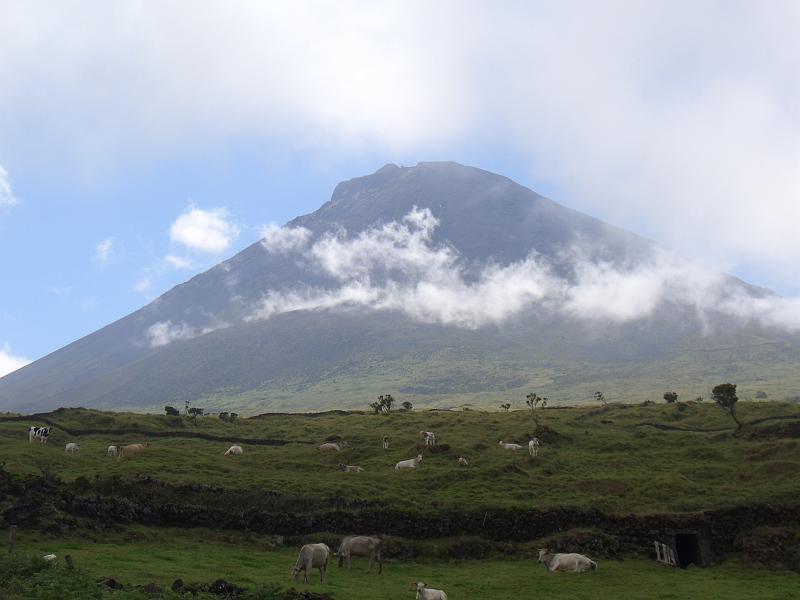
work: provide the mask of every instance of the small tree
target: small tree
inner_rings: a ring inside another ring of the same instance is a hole
[[[676,392],[672,391],[673,392],[668,392],[664,393],[663,397],[666,402],[669,403],[673,403],[677,402],[678,398],[678,394]]]
[[[535,423],[538,427],[539,422],[536,410],[540,405],[543,409],[547,403],[547,398],[538,396],[536,393],[530,393],[526,395],[526,403],[531,411]]]
[[[164,408],[166,415],[171,416],[179,416],[180,414],[178,410],[171,406],[165,406]]]
[[[511,406],[511,404],[509,403],[505,403],[500,405],[500,408],[508,412]]]
[[[712,399],[733,419],[737,426],[737,431],[742,428],[742,424],[738,419],[736,415],[736,405],[738,401],[738,397],[736,393],[737,384],[725,383],[714,387],[712,391]]]
[[[595,400],[605,405],[606,404],[606,400],[603,393],[599,391],[596,391],[593,396]]]
[[[404,401],[401,405],[404,410],[406,411],[410,411],[414,408],[412,403],[408,401]]]

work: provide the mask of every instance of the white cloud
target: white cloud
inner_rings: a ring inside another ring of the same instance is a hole
[[[6,342],[0,349],[0,378],[30,363],[31,361],[25,358],[17,356],[11,354],[10,346]]]
[[[2,165],[0,165],[0,211],[5,210],[17,204],[18,202],[12,190],[8,174]]]
[[[164,257],[164,262],[168,265],[174,269],[179,270],[192,270],[195,266],[193,262],[190,259],[170,254]]]
[[[153,287],[153,283],[152,279],[149,275],[145,275],[134,283],[133,290],[140,293],[147,293],[151,292]]]
[[[114,246],[114,237],[108,237],[96,244],[95,248],[94,261],[104,268],[110,264],[112,257]]]
[[[145,335],[150,346],[154,348],[165,346],[175,341],[182,340],[188,340],[228,326],[226,322],[217,322],[212,319],[212,323],[202,328],[192,327],[184,322],[174,323],[170,320],[156,322],[147,329]]]
[[[359,309],[400,311],[418,321],[476,329],[491,324],[500,324],[532,308],[581,320],[621,323],[649,318],[665,302],[691,307],[705,325],[708,315],[716,313],[791,330],[800,330],[800,299],[784,299],[774,295],[754,296],[716,271],[693,264],[668,253],[655,253],[650,260],[634,268],[589,262],[579,247],[568,253],[575,277],[559,277],[541,258],[532,255],[521,261],[485,267],[477,276],[468,277],[455,249],[431,243],[432,233],[439,223],[430,210],[414,208],[404,220],[369,229],[350,239],[345,234],[327,235],[302,252],[306,269],[330,277],[336,284],[330,287],[270,290],[252,309],[246,320],[268,319],[282,313],[302,310]]]
[[[190,207],[186,212],[179,216],[170,228],[170,239],[192,250],[208,253],[219,253],[227,250],[239,234],[239,228],[232,222],[226,209],[222,208],[216,208],[205,210],[195,207]]]
[[[307,245],[312,235],[311,231],[304,227],[280,227],[275,224],[270,224],[262,228],[261,233],[262,239],[261,243],[270,253],[279,254],[283,254],[299,250]]]
[[[156,160],[192,149],[215,149],[246,134],[252,139],[268,138],[289,151],[311,151],[326,160],[356,155],[447,156],[468,147],[498,148],[518,164],[528,162],[536,178],[559,190],[559,200],[660,240],[682,252],[733,267],[757,267],[776,282],[792,281],[800,256],[800,238],[793,230],[800,217],[800,94],[796,73],[800,55],[800,4],[793,1],[680,3],[661,1],[465,3],[456,1],[385,3],[257,3],[231,0],[225,3],[153,2],[140,9],[117,3],[21,3],[6,8],[0,29],[0,69],[0,137],[10,146],[24,148],[29,139],[43,140],[56,156],[77,156],[85,171],[106,160],[128,165],[131,154]]]

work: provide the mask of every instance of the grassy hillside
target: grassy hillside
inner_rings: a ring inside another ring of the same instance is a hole
[[[284,496],[313,496],[315,506],[371,501],[407,511],[467,509],[549,508],[563,506],[598,509],[608,513],[690,511],[758,503],[793,504],[800,489],[800,445],[795,438],[768,435],[768,427],[790,422],[775,417],[800,418],[800,406],[775,403],[742,403],[739,417],[746,422],[767,419],[732,436],[732,423],[714,404],[689,402],[672,405],[613,405],[539,411],[541,453],[537,459],[498,448],[498,440],[526,443],[535,426],[530,412],[426,411],[378,415],[360,413],[305,415],[276,414],[226,423],[213,416],[198,419],[76,409],[53,412],[46,419],[58,425],[48,445],[27,444],[26,428],[40,419],[0,422],[0,447],[7,472],[19,475],[39,475],[45,471],[67,482],[115,476],[123,480],[148,476],[175,485],[201,484],[229,489],[256,489]],[[440,445],[435,453],[423,449],[424,461],[416,471],[396,473],[393,468],[396,461],[412,457],[422,448],[419,430],[436,431]],[[104,455],[109,444],[147,441],[152,444],[146,454],[116,461]],[[315,446],[338,435],[351,445],[341,453],[321,454]],[[355,475],[338,472],[338,462],[363,466],[366,472]],[[231,442],[243,442],[243,457],[221,456]],[[82,449],[77,455],[64,454],[63,444],[77,441]],[[383,435],[391,436],[391,449],[382,451],[380,441]],[[458,469],[457,457],[466,456],[472,464]],[[266,440],[284,445],[255,445]],[[70,436],[63,428],[80,434]]]
[[[215,417],[191,418],[67,409],[33,417],[0,416],[0,527],[20,523],[18,553],[72,555],[82,572],[74,589],[96,589],[93,582],[112,577],[129,589],[101,597],[130,600],[146,597],[131,586],[153,582],[167,590],[174,579],[207,584],[220,577],[252,590],[249,600],[286,600],[287,572],[301,543],[321,540],[335,547],[343,533],[385,533],[387,564],[384,576],[368,575],[360,561],[350,573],[333,568],[328,583],[296,587],[328,593],[335,600],[414,598],[406,584],[418,578],[445,587],[452,599],[517,600],[521,588],[552,598],[703,598],[785,599],[796,590],[797,576],[777,564],[769,571],[758,561],[795,547],[799,538],[800,406],[769,402],[740,404],[740,418],[748,424],[735,436],[732,422],[713,404],[690,403],[592,406],[538,411],[538,427],[530,412],[424,411],[378,415],[360,413],[270,414],[226,424]],[[666,568],[649,560],[654,535],[676,523],[710,530],[717,568],[685,571]],[[74,576],[56,569],[3,583],[8,563],[0,562],[0,595],[16,600],[84,600],[83,592],[38,595]],[[533,559],[540,545],[587,552],[601,563],[598,572],[576,576],[547,574]],[[539,458],[499,449],[498,440],[524,442],[535,429],[543,441]],[[105,456],[106,445],[150,441],[146,453],[121,460]],[[27,426],[47,422],[57,425],[48,444],[27,443]],[[315,446],[338,436],[352,445],[340,454],[321,454]],[[394,472],[393,464],[422,451],[424,459],[416,471]],[[439,451],[422,448],[419,430],[436,431]],[[366,472],[346,475],[335,468],[338,462],[361,465]],[[231,442],[241,442],[245,451],[239,458],[222,456]],[[64,443],[79,442],[81,452],[67,456]],[[457,456],[467,456],[471,466],[458,468]],[[381,449],[382,436],[390,435],[390,450]]]

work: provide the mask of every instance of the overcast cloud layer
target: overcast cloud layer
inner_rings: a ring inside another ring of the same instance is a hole
[[[57,160],[75,160],[78,171],[123,168],[126,160],[149,160],[218,144],[245,134],[283,140],[288,150],[307,149],[325,159],[345,152],[406,153],[442,158],[465,142],[498,142],[525,156],[534,176],[563,190],[562,202],[653,237],[687,255],[698,256],[726,270],[751,267],[775,279],[795,276],[800,252],[800,77],[800,2],[775,0],[768,2],[554,2],[550,3],[418,2],[257,3],[245,2],[96,3],[5,2],[0,21],[0,55],[15,59],[0,61],[0,138],[7,149],[50,148]],[[218,239],[175,238],[193,247],[222,248],[227,232]],[[5,174],[0,168],[0,207],[14,203]]]

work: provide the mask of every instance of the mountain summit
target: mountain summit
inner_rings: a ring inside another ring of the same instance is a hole
[[[581,402],[601,389],[609,400],[657,399],[668,388],[696,397],[724,378],[738,381],[743,392],[762,390],[781,396],[797,390],[797,376],[785,376],[800,354],[798,338],[742,312],[756,300],[769,301],[770,294],[723,275],[705,273],[666,254],[648,240],[558,204],[502,176],[450,162],[430,162],[407,168],[389,164],[372,174],[337,184],[331,199],[314,212],[266,232],[266,237],[124,318],[0,379],[0,409],[29,411],[76,405],[107,408],[152,409],[189,400],[206,408],[245,411],[364,407],[378,394],[389,393],[418,405],[496,404],[534,390],[556,402]],[[765,378],[780,371],[785,375],[773,381]]]

